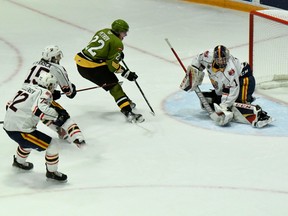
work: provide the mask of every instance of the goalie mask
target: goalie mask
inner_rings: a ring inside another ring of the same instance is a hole
[[[213,57],[214,62],[220,67],[218,68],[225,68],[227,66],[227,62],[229,61],[230,54],[228,49],[224,46],[223,45],[219,45],[214,48]]]
[[[42,59],[44,59],[44,60],[58,64],[59,64],[60,60],[63,58],[63,54],[62,52],[57,45],[50,45],[46,47],[45,47],[42,53]]]

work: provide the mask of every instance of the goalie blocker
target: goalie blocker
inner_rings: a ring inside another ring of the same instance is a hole
[[[204,73],[204,72],[199,70],[191,65],[190,64],[187,68],[185,77],[184,78],[180,85],[180,88],[187,92],[194,91],[197,87],[201,85],[205,74]]]

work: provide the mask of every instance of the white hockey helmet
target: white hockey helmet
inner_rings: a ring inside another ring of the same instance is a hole
[[[53,93],[53,92],[56,88],[58,83],[56,77],[51,74],[46,72],[42,72],[38,78],[38,85],[42,87],[47,89]]]
[[[45,47],[42,53],[42,58],[47,61],[59,64],[59,63],[61,59],[62,57],[63,59],[63,54],[62,52],[57,45],[50,45],[46,47]]]

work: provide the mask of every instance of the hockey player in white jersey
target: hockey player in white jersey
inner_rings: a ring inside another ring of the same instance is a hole
[[[38,85],[27,84],[20,89],[12,100],[7,103],[3,128],[11,139],[18,143],[18,147],[16,153],[14,156],[13,166],[17,167],[24,170],[30,170],[34,167],[32,163],[26,161],[32,149],[39,151],[45,151],[46,171],[46,178],[63,182],[67,182],[67,175],[64,174],[57,171],[58,167],[59,155],[57,145],[58,145],[57,140],[52,138],[41,131],[37,130],[37,125],[40,120],[46,120],[51,121],[56,125],[60,127],[68,121],[70,115],[64,110],[56,110],[51,105],[53,98],[52,94],[57,85],[57,81],[56,77],[49,73],[41,73],[38,80]]]
[[[43,51],[41,60],[34,62],[29,72],[26,77],[23,85],[30,84],[37,84],[37,79],[41,73],[50,73],[55,76],[60,87],[62,92],[69,98],[74,98],[76,94],[76,88],[74,84],[69,81],[68,75],[64,67],[60,65],[60,61],[64,55],[57,45],[50,45],[45,47]],[[78,125],[70,118],[69,118],[62,127],[59,127],[52,122],[48,120],[44,120],[43,123],[53,130],[57,132],[59,136],[59,138],[66,139],[70,142],[77,144],[85,143],[83,135]],[[53,99],[52,106],[60,110],[65,110],[60,104],[54,101],[61,97],[61,93],[58,89],[53,92]]]
[[[251,68],[247,62],[241,63],[238,59],[231,55],[228,49],[224,45],[219,45],[214,48],[214,50],[208,50],[200,54],[193,58],[191,63],[187,68],[186,74],[180,86],[184,91],[194,91],[200,84],[201,86],[204,76],[204,70],[206,70],[214,90],[207,92],[202,92],[207,101],[219,116],[217,123],[220,125],[225,125],[233,120],[238,122],[251,124],[254,127],[263,127],[272,122],[272,119],[266,112],[262,110],[260,106],[251,104],[254,100],[253,94],[255,89],[255,80]]]

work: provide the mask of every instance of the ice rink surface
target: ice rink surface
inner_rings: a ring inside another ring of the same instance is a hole
[[[257,100],[269,114],[277,119],[270,127],[259,129],[234,123],[230,127],[220,129],[201,111],[198,100],[194,93],[185,94],[179,90],[179,85],[185,75],[164,39],[168,38],[184,64],[188,65],[192,56],[220,44],[226,45],[233,55],[244,61],[248,61],[248,14],[241,12],[171,0],[146,0],[98,1],[52,0],[48,1],[22,0],[1,0],[0,15],[0,89],[1,93],[0,102],[1,109],[0,120],[4,119],[6,102],[11,99],[21,85],[26,74],[32,63],[41,58],[42,49],[48,44],[58,44],[63,51],[64,57],[61,64],[68,70],[70,80],[80,89],[93,86],[93,84],[83,79],[78,73],[73,59],[75,54],[85,47],[96,30],[107,27],[117,18],[125,19],[130,24],[130,31],[124,41],[125,49],[125,61],[131,70],[135,71],[139,76],[138,82],[157,115],[152,115],[136,85],[119,77],[127,94],[137,105],[137,111],[145,116],[146,122],[137,125],[127,123],[110,95],[102,89],[79,92],[73,100],[63,97],[58,101],[66,108],[82,130],[88,144],[86,149],[80,149],[64,142],[61,144],[59,170],[68,175],[68,183],[59,185],[45,180],[45,162],[44,153],[33,151],[28,159],[35,164],[32,172],[22,172],[11,167],[12,159],[18,145],[10,140],[4,131],[0,131],[1,144],[0,159],[0,214],[33,216],[46,215],[62,215],[77,216],[82,215],[123,216],[288,216],[288,196],[287,89],[278,89],[256,93]],[[57,139],[56,134],[40,124],[39,129]],[[206,76],[202,88],[209,88],[209,82]]]

